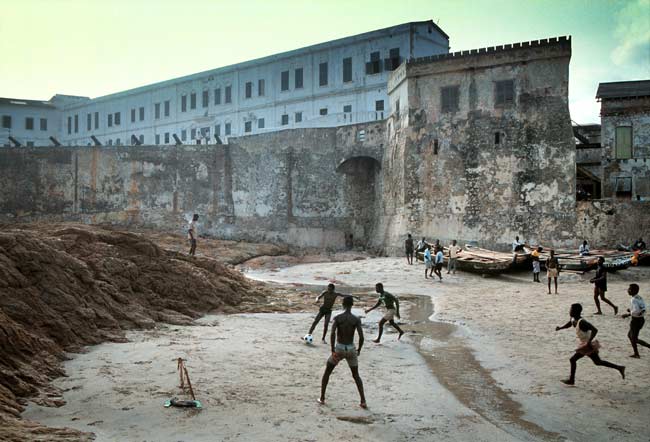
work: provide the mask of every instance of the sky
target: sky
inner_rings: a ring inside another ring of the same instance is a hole
[[[326,0],[179,0],[0,0],[0,96],[29,99],[48,99],[56,93],[95,97],[326,41],[411,21],[434,20],[450,37],[451,51],[463,50],[565,35],[572,35],[569,100],[572,119],[581,124],[599,122],[599,105],[594,98],[599,82],[650,79],[650,0],[439,0]]]

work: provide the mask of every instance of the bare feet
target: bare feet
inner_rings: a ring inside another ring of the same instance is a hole
[[[398,337],[397,340],[399,341],[403,335],[404,333],[404,331],[400,332]]]
[[[377,338],[377,339],[372,340],[372,342],[376,343],[380,343],[380,339]]]
[[[325,344],[327,344],[327,341],[324,339],[322,339],[322,343]]]
[[[595,315],[602,315],[602,313],[603,312],[599,311],[595,313],[593,314]]]
[[[321,405],[325,405],[325,400],[320,398],[318,400],[317,398],[317,403]]]
[[[622,377],[622,379],[625,379],[625,366],[622,366],[619,370],[620,373]]]
[[[614,314],[617,315],[618,311],[618,307],[616,306],[612,307],[614,308]]]
[[[638,354],[634,354],[629,356],[631,358],[640,359],[640,355]]]
[[[366,409],[369,407],[367,405],[366,402],[361,402],[359,405],[361,408]]]
[[[574,385],[574,381],[573,381],[569,379],[564,379],[566,380],[562,380],[561,382],[567,385]]]

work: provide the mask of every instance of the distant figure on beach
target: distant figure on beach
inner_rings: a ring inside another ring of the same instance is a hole
[[[524,244],[520,242],[519,237],[520,236],[516,236],[515,239],[512,244],[512,252],[515,253],[513,252],[523,251],[524,249]]]
[[[353,304],[353,299],[350,295],[343,298],[343,304],[345,311],[334,318],[331,335],[331,356],[328,358],[325,371],[322,378],[320,398],[317,400],[321,404],[325,404],[325,395],[330,376],[336,366],[342,359],[346,360],[350,368],[352,375],[357,387],[360,398],[360,407],[367,408],[362,380],[358,371],[358,357],[363,346],[364,338],[360,319],[351,312]],[[358,348],[355,350],[354,341],[355,330],[359,336]]]
[[[635,251],[639,250],[640,251],[645,250],[646,248],[646,244],[641,237],[632,245],[632,250]]]
[[[600,305],[599,298],[612,307],[615,315],[618,313],[618,307],[615,305],[605,297],[605,293],[607,290],[607,271],[604,265],[604,257],[598,257],[598,264],[596,272],[596,276],[589,281],[594,284],[594,299],[597,309],[596,315],[602,315],[601,307]]]
[[[646,306],[644,300],[639,294],[639,286],[636,284],[629,284],[628,293],[631,297],[631,308],[627,310],[629,312],[622,315],[622,318],[631,317],[631,320],[628,335],[630,341],[634,352],[630,357],[635,358],[640,358],[640,355],[638,351],[638,345],[641,345],[647,348],[650,348],[650,344],[643,340],[639,339],[639,334],[645,323],[644,317],[646,312]]]
[[[556,327],[556,331],[568,328],[572,326],[576,328],[576,334],[578,341],[578,347],[575,351],[575,353],[570,359],[570,367],[571,365],[570,378],[561,381],[568,385],[574,385],[575,381],[576,365],[577,361],[585,356],[589,357],[595,365],[600,366],[617,369],[620,373],[623,379],[625,379],[625,366],[617,365],[601,359],[599,355],[600,344],[594,339],[598,332],[594,326],[581,317],[582,308],[581,304],[572,304],[570,308],[570,320],[562,326]]]
[[[580,244],[579,251],[579,255],[582,256],[587,256],[591,253],[590,252],[589,246],[586,240],[585,239],[581,245]]]
[[[414,246],[412,235],[409,233],[406,240],[405,241],[405,250],[407,261],[407,263],[411,265],[413,264]]]
[[[434,265],[430,247],[426,247],[424,251],[425,274],[425,279],[427,279],[429,275],[430,276],[432,277],[433,269]]]
[[[558,282],[557,283],[559,272],[559,263],[558,258],[554,255],[554,250],[550,250],[550,256],[546,262],[547,273],[548,287],[548,294],[551,294],[551,279],[554,279],[555,294],[557,294]]]
[[[436,253],[434,259],[434,273],[438,276],[440,281],[442,280],[441,271],[443,264],[444,261],[443,248],[440,246],[435,249]]]
[[[189,224],[188,229],[188,239],[190,243],[190,249],[188,254],[191,256],[195,255],[196,248],[197,242],[196,244],[197,230],[197,222],[199,218],[199,214],[193,214],[192,220]]]
[[[540,254],[543,250],[541,246],[536,247],[531,254],[533,273],[533,281],[536,282],[541,282],[539,278],[540,270]],[[550,292],[550,287],[549,290]]]
[[[425,237],[421,237],[423,238],[419,241],[418,242],[416,246],[416,251],[419,252],[424,252],[425,248],[427,247],[427,243]]]
[[[384,291],[383,284],[378,282],[376,285],[376,292],[380,295],[376,304],[372,307],[365,310],[366,314],[380,306],[383,302],[387,311],[379,322],[379,326],[378,337],[372,341],[375,343],[379,343],[382,337],[384,324],[387,322],[399,332],[398,339],[399,340],[405,332],[394,322],[394,317],[400,318],[399,309],[399,303],[396,297],[388,292]]]
[[[335,284],[330,283],[325,291],[324,291],[316,298],[315,303],[319,302],[321,298],[325,298],[321,306],[318,313],[313,322],[309,330],[308,335],[311,335],[322,318],[324,318],[324,324],[322,338],[323,343],[327,343],[325,340],[331,316],[333,307],[338,296],[339,297],[345,297],[345,295],[335,292]]]
[[[349,235],[345,235],[345,245],[347,250],[352,250],[354,246],[353,235],[351,232]]]
[[[457,245],[457,240],[452,240],[452,244],[449,247],[449,256],[448,269],[447,274],[453,271],[453,274],[455,274],[456,270],[458,255],[462,252],[462,248]]]

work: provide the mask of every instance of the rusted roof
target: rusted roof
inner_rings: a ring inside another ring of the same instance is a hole
[[[650,80],[640,80],[638,81],[628,81],[616,82],[600,83],[597,92],[596,98],[600,99],[623,98],[643,97],[650,96]]]

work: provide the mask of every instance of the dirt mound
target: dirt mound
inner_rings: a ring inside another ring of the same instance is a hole
[[[0,440],[14,441],[37,440],[89,440],[92,435],[80,433],[75,430],[47,428],[19,419],[26,397],[34,398],[37,402],[56,406],[62,404],[61,393],[49,386],[50,379],[63,375],[61,364],[65,351],[81,351],[84,346],[110,340],[123,340],[123,330],[131,328],[150,328],[158,321],[176,324],[187,324],[202,314],[211,311],[232,311],[243,302],[258,304],[265,296],[264,289],[245,279],[241,274],[210,258],[192,258],[161,248],[141,235],[79,225],[51,226],[13,226],[9,228],[5,225],[0,234]]]

